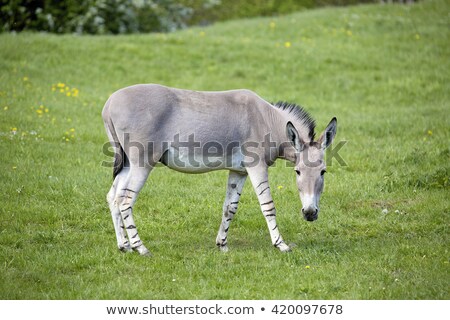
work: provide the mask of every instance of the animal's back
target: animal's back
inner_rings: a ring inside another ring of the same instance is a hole
[[[210,140],[221,139],[224,135],[230,138],[237,138],[236,134],[247,135],[252,122],[261,125],[262,118],[260,109],[267,103],[256,94],[248,90],[238,90],[211,92],[205,91],[194,91],[171,88],[155,84],[140,84],[121,89],[112,94],[107,105],[109,109],[107,113],[113,122],[116,129],[126,132],[140,131],[149,133],[164,129],[165,133],[169,127],[181,133],[189,134],[194,132],[199,139],[206,134]],[[166,136],[166,140],[172,137]]]

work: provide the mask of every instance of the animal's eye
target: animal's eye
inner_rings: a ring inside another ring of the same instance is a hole
[[[326,170],[322,170],[321,172],[321,176],[323,176],[326,172]]]
[[[295,171],[297,175],[300,175],[301,174],[299,170],[296,169]]]

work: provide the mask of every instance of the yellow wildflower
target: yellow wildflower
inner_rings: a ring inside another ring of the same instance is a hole
[[[79,90],[75,88],[73,88],[71,94],[72,92],[72,96],[74,97],[77,97],[79,93]]]
[[[433,134],[431,130],[429,130],[428,129],[427,134],[431,136]]]
[[[24,82],[29,81],[29,79],[26,75],[24,78],[23,76],[23,80]]]
[[[286,41],[284,45],[286,48],[290,48],[291,46],[291,42],[287,41],[287,43]]]
[[[274,29],[276,26],[275,22],[273,21],[271,21],[269,25],[271,29]]]
[[[72,128],[71,127],[70,132],[75,132],[75,130],[76,129]]]
[[[280,185],[276,187],[278,188],[276,189],[280,190],[284,187],[281,185]]]

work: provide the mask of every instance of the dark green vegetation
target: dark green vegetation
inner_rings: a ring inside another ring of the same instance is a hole
[[[4,196],[0,212],[0,298],[5,299],[410,299],[449,299],[449,95],[449,7],[446,1],[426,1],[415,5],[374,5],[309,11],[278,18],[263,18],[222,23],[210,28],[195,28],[171,34],[89,37],[43,35],[39,34],[0,35],[0,187]],[[199,90],[252,89],[269,101],[288,100],[304,105],[315,118],[320,132],[333,115],[339,120],[336,142],[349,141],[339,152],[348,166],[341,166],[334,160],[328,167],[319,220],[313,223],[304,222],[299,213],[301,207],[295,185],[295,173],[281,161],[270,172],[270,181],[278,211],[278,224],[285,239],[298,245],[291,254],[282,254],[271,246],[268,232],[250,183],[246,184],[238,213],[231,227],[228,239],[230,252],[222,255],[215,247],[215,239],[220,220],[227,172],[198,175],[184,175],[162,167],[154,170],[135,207],[135,218],[142,238],[154,255],[151,259],[118,252],[113,228],[105,198],[111,182],[111,168],[101,167],[102,161],[111,160],[101,152],[106,139],[100,113],[104,103],[112,92],[127,85],[149,82]]]
[[[226,20],[262,16],[273,16],[325,5],[346,5],[360,3],[376,2],[376,0],[250,0],[243,1],[239,0],[81,0],[10,0],[5,2],[0,2],[0,31],[14,31],[33,30],[57,33],[122,34],[128,33],[173,31],[191,25],[204,25]]]

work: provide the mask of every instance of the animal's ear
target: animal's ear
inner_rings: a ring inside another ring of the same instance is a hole
[[[333,118],[327,126],[326,128],[317,141],[321,146],[321,147],[324,151],[332,142],[336,134],[337,130],[337,121],[336,117],[333,117]]]
[[[296,129],[291,122],[288,122],[286,126],[286,130],[287,136],[289,140],[292,144],[298,153],[302,151],[304,147],[304,143],[300,137],[297,130]]]

